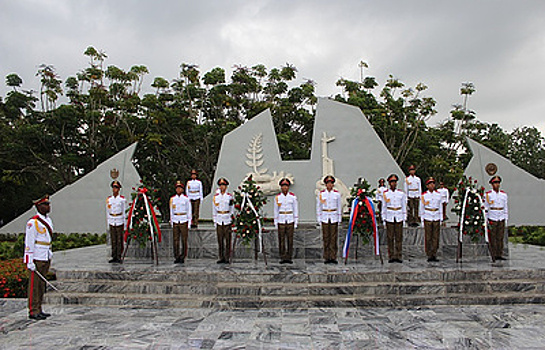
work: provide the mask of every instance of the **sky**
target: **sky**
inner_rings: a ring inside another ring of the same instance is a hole
[[[460,87],[463,82],[473,82],[477,91],[469,98],[469,108],[475,111],[478,119],[490,123],[497,123],[509,132],[517,127],[536,126],[545,134],[545,1],[464,0],[452,1],[424,0],[384,0],[378,1],[350,0],[277,0],[273,1],[211,0],[189,1],[176,0],[134,1],[78,0],[0,0],[0,96],[5,96],[7,89],[4,82],[6,74],[17,73],[24,81],[23,88],[38,90],[40,82],[35,75],[40,64],[52,64],[63,80],[86,67],[89,59],[82,54],[89,45],[104,51],[108,56],[105,64],[127,69],[134,65],[146,65],[150,71],[143,85],[149,86],[155,77],[160,76],[170,80],[178,77],[180,63],[198,64],[203,73],[219,65],[230,73],[235,65],[263,64],[269,68],[292,64],[298,68],[297,84],[311,78],[315,83],[318,96],[333,96],[341,92],[335,84],[339,78],[359,80],[361,71],[358,62],[363,61],[368,64],[365,75],[374,76],[382,87],[390,74],[413,88],[419,81],[430,87],[424,94],[436,99],[438,113],[428,123],[435,124],[448,118],[452,105],[461,103]]]

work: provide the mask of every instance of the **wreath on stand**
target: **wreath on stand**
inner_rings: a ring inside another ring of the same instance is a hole
[[[157,243],[161,241],[161,235],[160,226],[154,208],[160,206],[160,197],[158,197],[158,190],[146,184],[141,180],[141,185],[135,189],[133,186],[133,192],[131,193],[132,201],[129,211],[124,239],[126,243],[125,253],[130,242],[134,239],[142,249],[151,241],[152,246],[152,257],[158,265],[158,250]]]
[[[351,239],[353,234],[356,234],[357,239],[356,254],[356,261],[357,256],[359,241],[364,245],[369,244],[373,239],[374,245],[374,251],[375,255],[380,256],[382,261],[382,257],[380,254],[380,246],[376,216],[376,210],[372,198],[374,198],[376,190],[370,188],[370,184],[364,179],[360,179],[359,183],[354,186],[351,190],[351,195],[348,199],[348,203],[351,207],[349,224],[343,249],[343,257],[347,263]]]
[[[261,214],[263,206],[268,201],[260,188],[252,178],[252,174],[234,191],[235,213],[233,226],[233,230],[235,234],[235,238],[231,252],[234,256],[234,251],[237,239],[241,240],[243,245],[250,247],[253,241],[255,248],[255,258],[257,261],[257,253],[262,252],[265,258],[262,236],[262,230],[264,222],[263,215]]]
[[[468,235],[473,243],[479,243],[483,236],[488,245],[488,233],[485,216],[484,201],[483,202],[484,187],[478,187],[478,181],[469,177],[463,176],[459,183],[459,187],[454,189],[456,192],[454,196],[454,207],[450,210],[455,213],[459,219],[457,226],[459,230],[458,244],[457,261],[461,259],[462,251],[462,241],[464,235]]]

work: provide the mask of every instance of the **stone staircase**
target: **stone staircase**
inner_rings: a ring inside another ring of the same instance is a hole
[[[318,263],[297,262],[292,268],[276,264],[268,267],[250,262],[219,267],[213,261],[201,262],[198,267],[153,268],[115,271],[67,270],[57,271],[57,280],[55,284],[65,296],[50,291],[46,295],[47,302],[57,304],[77,304],[93,306],[119,306],[153,308],[208,308],[231,309],[267,308],[346,307],[410,307],[434,305],[545,303],[545,269],[502,269],[483,262],[484,268],[425,268],[387,265],[382,266],[377,262],[366,264],[328,266]]]

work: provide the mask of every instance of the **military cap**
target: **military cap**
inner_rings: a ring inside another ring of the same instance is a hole
[[[330,175],[326,176],[323,180],[324,184],[327,184],[329,182],[335,183],[336,180],[335,179],[332,175]]]
[[[429,177],[426,181],[426,185],[430,183],[434,183],[436,182],[434,178],[433,177]]]
[[[380,178],[378,181],[379,183],[384,182],[385,182],[385,179],[384,178]]]
[[[387,181],[390,182],[393,180],[391,179],[395,179],[396,182],[397,180],[398,182],[399,178],[396,174],[392,174],[388,176]]]
[[[496,175],[497,176],[493,176],[489,181],[490,185],[491,184],[495,182],[500,182],[500,184],[502,180],[501,177]]]
[[[114,187],[122,188],[122,186],[120,182],[116,180],[114,180],[115,181],[112,181],[111,185],[112,189]]]
[[[184,184],[181,182],[183,181],[177,180],[175,185],[175,189],[176,187],[180,187],[184,188]]]
[[[45,195],[38,199],[33,201],[33,204],[37,206],[43,204],[49,204],[49,196],[50,195],[46,194]]]
[[[219,179],[217,183],[219,185],[227,185],[228,187],[229,183],[228,180],[222,177],[222,178]]]
[[[291,182],[288,178],[284,178],[280,180],[279,185],[282,186],[284,185],[291,186]]]

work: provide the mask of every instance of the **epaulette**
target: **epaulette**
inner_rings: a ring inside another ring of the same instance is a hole
[[[121,195],[120,194],[120,198],[125,199],[125,197]]]
[[[325,192],[327,190],[323,189],[325,190],[319,191],[321,192]]]
[[[500,192],[505,193],[507,193],[505,191],[501,190],[500,191]]]
[[[492,190],[490,190],[486,192],[487,194],[492,192]]]
[[[382,193],[384,194],[390,190],[388,189],[387,189]]]
[[[289,192],[290,195],[295,196],[295,194],[291,192]]]
[[[334,192],[339,192],[335,189],[333,189]]]
[[[428,193],[428,191],[426,191],[421,194],[424,195]]]
[[[175,198],[176,195],[173,195],[172,197],[171,195],[171,199]]]
[[[107,199],[111,198],[113,196],[108,196]]]

